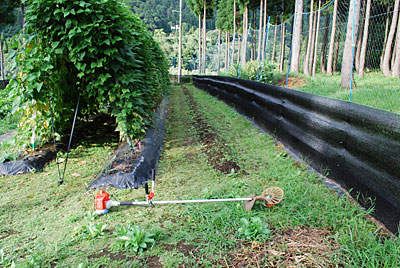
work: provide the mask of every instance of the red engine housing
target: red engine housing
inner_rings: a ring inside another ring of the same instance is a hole
[[[95,198],[95,209],[98,210],[103,210],[107,209],[106,204],[106,202],[110,200],[109,195],[108,193],[103,191],[104,190],[100,190],[99,194],[98,192]]]

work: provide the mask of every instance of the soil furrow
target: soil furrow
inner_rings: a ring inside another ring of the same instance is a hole
[[[194,100],[193,96],[188,89],[184,86],[182,86],[183,92],[187,99],[187,102],[189,106],[191,115],[197,133],[199,137],[201,142],[204,146],[203,152],[207,155],[209,164],[213,165],[213,168],[225,174],[229,174],[233,171],[238,172],[240,169],[242,173],[244,172],[234,160],[230,160],[231,153],[227,147],[225,146],[226,142],[225,140],[217,135],[217,131],[211,126],[207,123],[207,119],[199,110],[197,102]]]

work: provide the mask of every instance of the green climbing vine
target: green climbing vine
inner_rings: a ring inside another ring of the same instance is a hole
[[[17,54],[15,67],[18,71],[9,84],[10,97],[14,102],[15,111],[25,113],[19,127],[35,139],[44,140],[50,137],[51,127],[48,94],[50,96],[55,114],[55,129],[61,132],[70,127],[78,96],[80,96],[80,116],[87,115],[102,109],[115,116],[120,134],[133,139],[142,136],[151,118],[155,104],[168,92],[169,86],[168,64],[160,48],[140,20],[120,0],[27,0],[26,24],[25,33],[19,37],[13,48],[24,47]]]

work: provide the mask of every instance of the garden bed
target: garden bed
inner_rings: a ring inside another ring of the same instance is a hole
[[[97,188],[114,187],[118,189],[131,188],[137,188],[145,184],[148,180],[152,179],[153,173],[156,173],[159,158],[161,153],[164,135],[164,128],[166,117],[168,103],[168,99],[164,98],[158,106],[153,118],[153,125],[147,130],[146,135],[143,141],[139,141],[135,144],[130,144],[127,142],[122,143],[109,159],[104,169],[100,172],[95,180],[89,185],[88,189]]]

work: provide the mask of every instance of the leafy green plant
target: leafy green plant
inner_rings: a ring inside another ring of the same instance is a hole
[[[167,93],[169,84],[168,64],[158,44],[153,39],[138,17],[131,12],[124,3],[118,0],[61,0],[57,1],[43,0],[36,0],[27,2],[25,34],[12,48],[21,47],[25,48],[16,52],[16,73],[8,86],[15,107],[25,112],[19,128],[28,135],[26,142],[33,136],[46,140],[51,136],[51,112],[48,99],[50,95],[55,121],[55,129],[62,133],[70,127],[78,97],[80,95],[80,117],[94,113],[107,106],[107,112],[115,116],[119,133],[128,139],[140,138],[152,117],[153,109],[163,95]],[[20,42],[25,42],[23,47]]]
[[[12,99],[11,101],[8,97],[8,92],[5,90],[0,90],[0,119],[3,118],[9,114],[12,110]]]
[[[244,239],[251,240],[264,239],[268,237],[271,233],[271,230],[269,230],[265,223],[258,217],[251,217],[250,220],[249,220],[245,218],[241,218],[241,226],[238,230],[240,237]]]
[[[259,76],[258,77],[258,81],[265,83],[272,84],[274,76],[274,70],[276,69],[276,65],[272,63],[265,63],[264,61],[264,66],[260,66]]]
[[[155,240],[154,238],[155,234],[151,233],[147,233],[139,226],[129,224],[125,226],[118,225],[119,228],[117,232],[117,242],[113,245],[113,249],[120,250],[126,250],[137,253],[141,254],[144,250],[148,249],[150,245],[154,244]]]
[[[258,81],[265,83],[272,83],[273,79],[273,70],[275,69],[275,65],[271,63],[264,63],[264,65],[259,65],[257,61],[248,61],[244,66],[236,64],[234,64],[230,67],[228,75],[233,77],[237,77],[243,79],[253,80]]]
[[[105,231],[107,227],[107,224],[101,223],[94,224],[90,222],[89,223],[89,224],[85,226],[82,226],[80,233],[80,237],[84,239],[91,239],[95,238],[99,236],[103,236],[105,235]]]

